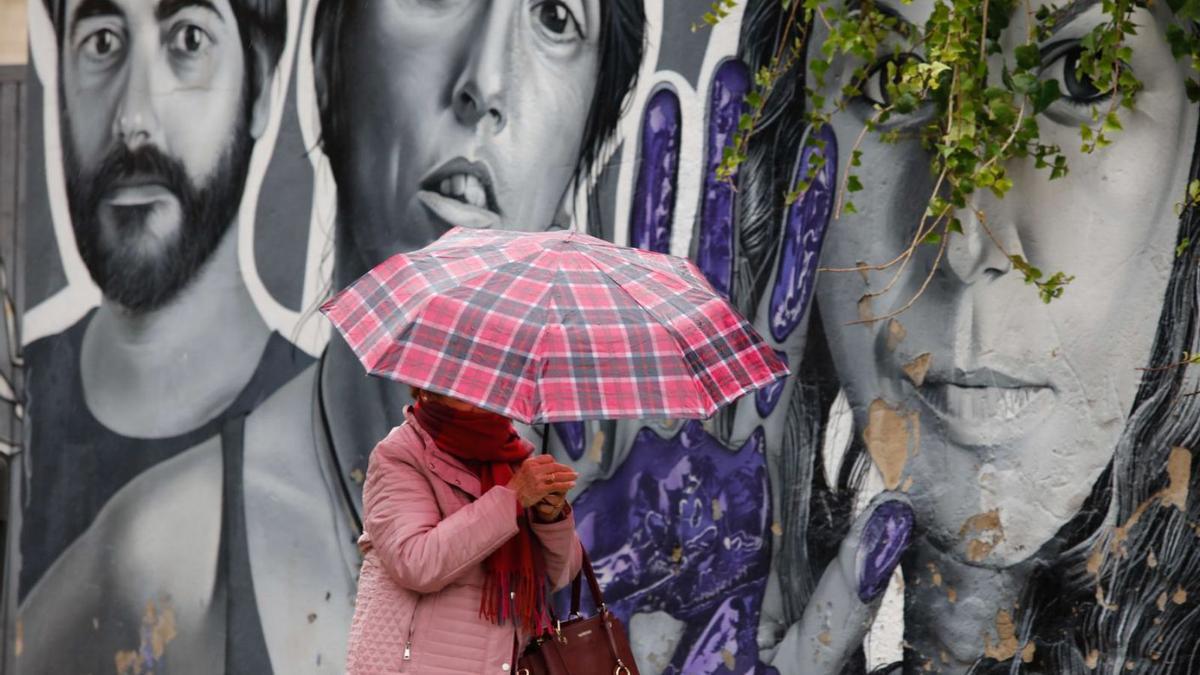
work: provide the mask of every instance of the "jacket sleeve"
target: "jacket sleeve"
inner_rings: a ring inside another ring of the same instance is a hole
[[[531,519],[532,529],[542,544],[548,575],[555,591],[568,586],[581,569],[582,559],[581,543],[575,529],[574,513],[568,513],[566,517],[559,521],[550,523],[540,523]]]
[[[494,486],[478,499],[442,519],[433,489],[427,477],[403,459],[388,451],[385,440],[372,454],[364,492],[365,530],[384,565],[401,586],[419,593],[437,592],[487,556],[518,532],[516,494],[505,486]]]

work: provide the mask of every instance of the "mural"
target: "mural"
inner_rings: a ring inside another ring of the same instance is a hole
[[[1147,86],[1122,135],[1104,154],[1073,157],[1071,175],[1053,185],[1030,167],[1014,167],[1015,194],[976,205],[1005,247],[1078,276],[1064,298],[1044,306],[977,226],[938,248],[923,247],[888,293],[860,302],[889,283],[887,272],[824,270],[886,261],[906,246],[933,185],[920,143],[864,144],[860,212],[833,217],[838,180],[884,82],[825,127],[805,128],[804,63],[783,75],[732,183],[716,177],[757,70],[779,52],[780,2],[748,0],[715,29],[691,30],[707,0],[392,0],[48,0],[30,7],[32,128],[28,226],[24,328],[28,436],[21,479],[16,672],[341,673],[357,578],[362,483],[371,447],[401,420],[409,388],[366,377],[350,351],[313,312],[320,300],[395,252],[423,247],[454,225],[525,230],[575,229],[643,248],[691,256],[790,365],[796,375],[704,421],[582,422],[521,431],[580,473],[573,507],[612,608],[628,623],[642,673],[1041,672],[1197,672],[1200,668],[1200,540],[1190,450],[1200,445],[1200,381],[1174,361],[1199,349],[1200,268],[1176,246],[1200,238],[1194,209],[1172,210],[1197,172],[1192,153],[1199,121],[1165,37],[1171,17],[1164,7],[1140,8],[1133,66]],[[1044,76],[1068,94],[1038,119],[1068,149],[1094,97],[1063,65],[1101,15],[1098,3],[1078,3],[1058,29]],[[888,9],[921,27],[934,2],[887,3]],[[864,63],[841,59],[828,72],[829,97]],[[881,321],[911,297],[934,266],[933,281],[907,312]],[[794,204],[784,198],[813,168],[816,179]],[[1017,15],[1009,28],[1014,48],[1027,30]],[[920,124],[922,108],[892,124]]]

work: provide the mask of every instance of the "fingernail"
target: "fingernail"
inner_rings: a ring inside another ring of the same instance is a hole
[[[883,593],[894,570],[909,543],[914,519],[911,507],[903,501],[896,500],[883,502],[876,507],[863,530],[859,543],[857,565],[859,582],[858,595],[862,602],[870,603]]]

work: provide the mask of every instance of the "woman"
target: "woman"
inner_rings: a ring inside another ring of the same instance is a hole
[[[858,324],[861,297],[886,285],[891,272],[824,274],[816,288],[820,317],[809,343],[813,395],[796,402],[798,418],[819,419],[828,432],[830,404],[839,387],[850,401],[858,438],[892,440],[902,451],[903,473],[918,529],[902,565],[905,578],[904,672],[923,667],[938,672],[1199,672],[1200,541],[1195,537],[1197,472],[1189,472],[1190,451],[1200,447],[1200,401],[1196,369],[1171,365],[1199,347],[1197,251],[1200,219],[1193,206],[1174,213],[1196,171],[1197,108],[1186,95],[1187,64],[1175,61],[1166,36],[1176,19],[1165,4],[1135,8],[1129,67],[1144,84],[1112,145],[1092,155],[1078,154],[1079,128],[1117,92],[1098,90],[1075,72],[1083,38],[1107,19],[1099,3],[1076,2],[1057,12],[1054,29],[1042,44],[1042,80],[1056,80],[1064,96],[1037,118],[1043,141],[1064,147],[1072,171],[1054,182],[1029,159],[1008,166],[1017,188],[1001,201],[984,192],[960,214],[965,233],[952,236],[936,269],[937,247],[924,245],[891,291],[872,300],[873,316],[886,316],[914,295],[932,268],[935,276],[915,305],[892,321]],[[870,133],[861,158],[870,197],[830,226],[822,263],[833,268],[889,260],[911,237],[933,186],[926,152],[904,133],[899,144],[878,143]],[[808,496],[808,563],[794,558],[796,566],[819,571],[832,556],[830,543],[849,520],[826,506],[829,495],[843,496],[861,483],[864,449],[857,441],[826,489],[820,460]],[[897,58],[889,48],[873,65],[842,58],[830,67],[826,94],[833,96],[861,64],[871,73],[861,96],[834,118],[841,168],[848,164],[855,140],[877,104],[886,104],[886,61]],[[1042,268],[1076,276],[1063,297],[1045,306],[983,230],[978,212],[1004,247]],[[1018,9],[1002,39],[1007,56],[1028,38],[1026,19],[1048,2],[1033,1],[1028,12]],[[920,31],[936,3],[878,3]],[[797,640],[773,662],[783,672],[801,672],[808,645]],[[929,121],[929,107],[891,119],[888,128],[906,131]],[[827,348],[834,372],[821,364]]]
[[[364,492],[364,532],[358,543],[364,555],[346,665],[351,675],[382,672],[449,673],[510,672],[525,640],[549,627],[548,591],[566,586],[581,568],[582,552],[565,494],[575,483],[576,474],[547,455],[532,456],[533,447],[519,436],[508,419],[453,398],[413,389],[416,404],[405,411],[406,420],[377,445],[371,456]]]

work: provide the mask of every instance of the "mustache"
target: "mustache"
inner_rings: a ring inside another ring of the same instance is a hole
[[[162,185],[182,201],[190,195],[192,186],[182,162],[166,154],[154,146],[146,145],[132,150],[123,144],[117,144],[104,157],[88,177],[91,187],[87,190],[96,200],[113,189],[130,184],[158,183]]]

